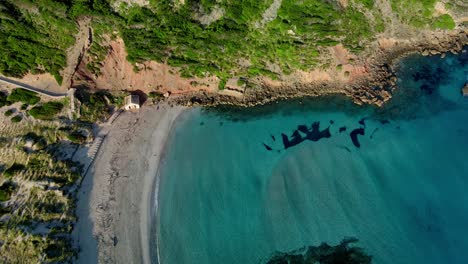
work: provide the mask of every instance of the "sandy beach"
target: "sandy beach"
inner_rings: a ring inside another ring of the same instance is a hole
[[[146,106],[138,112],[124,112],[110,125],[102,128],[101,134],[105,133],[105,138],[94,161],[83,181],[78,197],[77,213],[78,219],[74,234],[80,246],[80,250],[77,263],[150,263],[149,240],[149,233],[153,190],[158,170],[158,165],[163,152],[165,143],[173,125],[179,114],[183,112],[185,108],[178,106],[171,107],[165,103],[158,106]]]

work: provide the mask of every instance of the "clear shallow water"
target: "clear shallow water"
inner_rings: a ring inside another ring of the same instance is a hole
[[[468,263],[468,98],[463,98],[460,91],[468,75],[467,55],[446,58],[413,56],[403,61],[398,75],[400,87],[394,99],[382,109],[355,106],[340,98],[327,98],[287,102],[245,111],[233,109],[216,112],[197,109],[185,113],[176,124],[161,171],[158,215],[154,218],[152,256],[156,264],[156,249],[155,244],[159,244],[160,262],[164,264],[205,263],[259,263],[267,261],[276,251],[289,251],[324,242],[337,245],[344,237],[356,237],[367,253],[373,256],[373,263]],[[307,140],[286,149],[282,139],[283,133],[290,142],[295,129],[302,139],[306,135],[297,127],[305,124],[309,129],[313,122],[320,122],[320,132],[329,128],[330,137],[323,137],[317,141]],[[361,148],[356,147],[350,136],[351,130],[363,128],[365,134],[356,136]]]

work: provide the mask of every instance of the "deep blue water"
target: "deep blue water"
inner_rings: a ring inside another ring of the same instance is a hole
[[[156,261],[157,243],[161,264],[208,263],[261,263],[266,261],[277,251],[283,252],[323,243],[336,244],[346,237],[359,238],[358,245],[373,257],[373,263],[404,263],[447,264],[468,263],[468,98],[462,98],[461,89],[468,77],[468,52],[458,56],[432,57],[411,56],[401,62],[398,73],[398,88],[393,99],[382,108],[355,106],[346,99],[333,97],[289,101],[246,110],[232,108],[213,110],[194,109],[183,114],[175,126],[161,170],[158,213],[154,219],[152,257]]]

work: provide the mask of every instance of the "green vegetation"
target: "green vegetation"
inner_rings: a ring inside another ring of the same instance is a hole
[[[11,109],[7,110],[4,114],[6,117],[8,117],[14,114],[15,113],[15,109]]]
[[[385,25],[381,9],[376,7],[376,0],[353,0],[344,8],[337,1],[317,0],[283,0],[275,19],[266,23],[261,23],[264,13],[274,0],[187,0],[182,3],[171,1],[150,1],[148,6],[142,7],[125,3],[115,10],[110,0],[7,0],[0,4],[0,32],[9,38],[0,38],[0,72],[8,75],[21,76],[29,70],[34,73],[48,71],[60,79],[59,72],[65,65],[65,51],[73,42],[73,34],[76,30],[76,21],[85,15],[92,16],[93,42],[88,53],[90,60],[86,67],[94,74],[100,74],[101,63],[109,50],[106,39],[118,36],[123,37],[128,54],[128,60],[133,63],[154,60],[178,67],[183,77],[215,75],[221,79],[220,89],[224,88],[224,82],[233,76],[248,76],[265,75],[275,78],[281,73],[270,71],[272,65],[279,66],[280,72],[287,74],[299,69],[307,71],[324,63],[317,58],[329,47],[341,43],[356,54],[362,51],[377,34],[384,31]],[[391,0],[391,6],[401,22],[417,27],[427,27],[447,29],[455,28],[455,24],[450,16],[433,17],[435,0]],[[198,18],[215,10],[222,10],[222,15],[208,23],[201,23]],[[240,64],[240,60],[247,63]]]
[[[110,116],[110,109],[107,101],[110,100],[104,92],[88,93],[84,92],[76,96],[82,103],[80,111],[81,116],[80,119],[84,121],[90,122],[94,122],[98,120],[102,120]]]
[[[420,28],[428,28],[426,27],[445,29],[452,29],[456,27],[455,23],[450,15],[446,14],[436,17],[434,17],[434,8],[437,1],[435,0],[391,0],[392,7],[393,11],[397,13],[398,16],[401,21],[410,25]]]
[[[75,143],[79,144],[83,144],[85,142],[87,138],[81,133],[77,131],[73,131],[67,134],[67,139],[72,142]]]
[[[34,92],[25,89],[19,88],[15,88],[7,98],[8,101],[12,103],[21,102],[25,104],[34,105],[40,101],[40,97]]]
[[[64,147],[61,143],[66,140],[60,131],[80,131],[88,129],[80,127],[80,124],[64,124],[54,121],[43,121],[29,122],[29,120],[25,120],[15,125],[14,131],[8,126],[0,127],[0,201],[10,201],[0,207],[0,242],[0,263],[71,263],[77,251],[71,242],[70,234],[73,224],[76,219],[74,215],[74,192],[70,192],[80,177],[79,173],[81,165],[69,160],[62,160],[59,156]],[[38,235],[35,230],[39,223],[44,226]]]
[[[2,202],[6,201],[10,199],[10,195],[6,192],[5,191],[0,189],[0,202]]]
[[[295,69],[309,69],[318,63],[317,58],[322,48],[342,42],[353,50],[361,49],[365,41],[371,38],[375,30],[362,13],[352,7],[342,10],[327,1],[313,0],[300,1],[283,0],[276,19],[261,28],[254,26],[261,18],[262,14],[272,1],[225,1],[220,4],[225,10],[223,18],[207,26],[203,26],[192,18],[191,4],[187,4],[174,11],[170,3],[159,3],[151,9],[132,7],[120,15],[126,20],[121,30],[128,52],[128,59],[132,62],[138,62],[150,59],[167,62],[171,65],[181,67],[183,76],[203,76],[207,73],[214,74],[224,80],[233,75],[245,75],[249,76],[262,74],[273,76],[277,75],[268,70],[267,64],[278,64],[284,72],[288,73]],[[239,68],[237,60],[240,58],[247,60],[252,64],[246,68]]]
[[[467,5],[466,1],[460,1],[454,0],[456,1],[451,0],[453,1],[448,1],[445,3],[445,7],[450,13],[451,14],[459,16],[466,16],[468,6]],[[465,26],[468,26],[468,22],[465,21],[465,22],[460,23]]]
[[[148,94],[148,99],[149,97],[152,101],[154,103],[158,102],[164,99],[164,95],[162,93],[153,91]]]
[[[373,8],[374,6],[374,0],[358,0],[356,1],[360,3],[364,5],[363,6],[369,9]]]
[[[38,106],[33,107],[32,109],[28,111],[29,115],[37,119],[45,120],[49,120],[53,118],[59,113],[60,113],[64,106],[63,103],[55,101],[51,101]]]
[[[77,91],[75,95],[77,99],[81,102],[80,115],[80,121],[89,122],[103,121],[110,117],[113,109],[117,107],[123,106],[124,102],[124,98],[127,94],[126,92],[122,92],[112,93],[105,91],[91,92],[87,90],[82,89]]]
[[[435,26],[433,27],[444,29],[451,29],[455,28],[456,24],[455,23],[450,15],[445,14],[436,18],[433,25]]]
[[[30,106],[27,104],[22,104],[20,108],[20,110],[25,110]]]
[[[22,164],[14,163],[7,169],[3,172],[3,176],[7,178],[11,178],[13,177],[25,169],[25,166]]]
[[[162,99],[164,97],[162,93],[154,91],[153,91],[149,93],[148,96],[149,98],[154,99]]]
[[[66,64],[65,53],[66,49],[72,45],[74,41],[73,35],[77,31],[75,23],[64,15],[67,11],[68,7],[64,2],[70,1],[38,0],[32,1],[26,0],[5,0],[0,3],[0,47],[0,72],[10,76],[21,77],[29,71],[36,73],[49,72],[53,74],[60,83],[61,79],[59,72]]]
[[[12,118],[11,119],[12,122],[14,123],[18,123],[22,121],[22,116],[18,115],[17,115]]]
[[[11,196],[15,189],[15,187],[13,183],[8,181],[9,182],[4,182],[0,187],[0,202],[3,202],[9,200]]]
[[[0,108],[4,106],[6,106],[10,104],[7,99],[7,94],[2,91],[0,91]]]
[[[15,14],[14,18],[1,20],[19,27],[19,35],[24,27],[39,32],[27,38],[23,36],[20,40],[27,40],[25,53],[14,63],[6,59],[3,63],[7,65],[0,68],[0,72],[12,75],[22,75],[29,69],[40,69],[40,65],[51,68],[44,69],[56,74],[64,65],[63,52],[71,43],[68,38],[59,39],[52,45],[39,41],[33,42],[34,38],[43,39],[36,34],[42,33],[51,35],[67,30],[73,33],[76,29],[69,24],[81,15],[93,15],[93,25],[95,41],[91,47],[90,54],[94,58],[88,65],[88,69],[99,75],[99,61],[103,59],[108,50],[102,44],[102,35],[118,30],[125,41],[128,53],[128,58],[132,63],[151,59],[179,67],[183,76],[203,76],[207,74],[213,74],[225,80],[234,75],[252,76],[262,74],[274,77],[278,74],[268,70],[268,64],[278,64],[286,74],[296,69],[309,69],[317,65],[317,58],[324,47],[342,43],[354,50],[361,50],[366,41],[372,37],[377,30],[373,25],[369,24],[364,14],[352,7],[341,9],[329,1],[315,0],[296,1],[284,0],[275,20],[263,26],[259,26],[263,13],[273,1],[269,0],[256,1],[252,0],[235,1],[229,0],[216,1],[202,0],[189,0],[184,4],[175,8],[172,1],[161,1],[153,3],[148,7],[126,6],[118,13],[114,12],[106,0],[84,1],[65,1],[41,0],[29,5],[38,6],[41,16],[36,15],[36,20],[28,21],[24,17],[33,16],[32,12],[17,6],[26,0],[15,1],[9,0],[4,5],[4,13]],[[205,12],[210,12],[216,5],[225,11],[223,17],[209,25],[203,25],[194,18],[194,14],[201,11],[196,7],[202,6]],[[47,58],[54,58],[53,63],[37,63],[29,58],[38,57],[37,61],[41,61],[41,57],[35,51],[45,49],[41,54],[48,54]],[[37,29],[38,21],[47,20],[54,30],[45,28]],[[249,67],[239,67],[238,62],[240,58],[250,62]],[[373,0],[364,0],[360,2],[367,8],[372,8]],[[4,29],[6,36],[13,30],[12,25]],[[11,51],[14,44],[9,43],[7,50]],[[11,58],[7,53],[3,58]],[[54,50],[46,50],[52,46]]]
[[[391,3],[393,11],[396,12],[400,20],[405,23],[418,27],[424,27],[428,26],[433,14],[435,4],[437,0],[391,0]],[[416,16],[413,14],[419,14]]]

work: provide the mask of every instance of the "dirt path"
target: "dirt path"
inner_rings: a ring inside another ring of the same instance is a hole
[[[0,82],[2,82],[13,85],[17,87],[20,87],[27,90],[31,91],[53,98],[60,99],[58,98],[63,98],[67,96],[67,93],[57,93],[43,89],[32,86],[18,81],[13,79],[0,76]]]
[[[76,40],[74,46],[70,47],[67,51],[67,65],[62,72],[63,79],[61,87],[67,89],[71,87],[73,78],[77,68],[86,51],[90,46],[92,42],[92,38],[91,19],[90,17],[85,17],[78,20],[79,30],[75,38]]]

